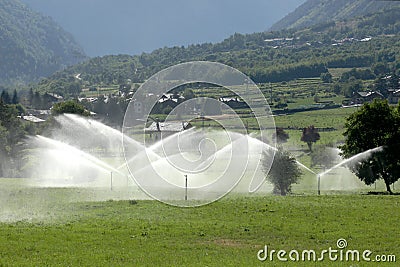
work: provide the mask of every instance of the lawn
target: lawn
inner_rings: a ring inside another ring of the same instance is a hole
[[[83,202],[67,202],[61,197],[68,189],[41,189],[48,190],[47,195],[55,198],[44,217],[5,223],[0,223],[0,266],[284,266],[365,266],[374,266],[378,264],[362,262],[332,262],[326,259],[323,264],[311,262],[293,262],[283,263],[278,260],[259,262],[256,253],[266,245],[271,249],[280,250],[314,250],[319,252],[330,247],[336,249],[336,242],[340,237],[348,241],[348,249],[371,250],[374,258],[377,254],[400,255],[398,219],[400,215],[400,196],[374,196],[358,194],[326,195],[322,196],[302,195],[282,197],[267,195],[239,196],[230,196],[209,205],[197,208],[178,208],[149,200],[127,201]],[[379,266],[396,266],[396,263],[380,263]]]

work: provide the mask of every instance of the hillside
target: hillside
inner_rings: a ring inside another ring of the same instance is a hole
[[[294,11],[273,25],[270,30],[276,31],[284,29],[299,29],[330,21],[338,21],[350,19],[358,16],[362,16],[375,13],[395,7],[400,7],[400,2],[396,1],[360,0],[309,0]]]
[[[0,85],[8,85],[25,84],[37,80],[42,77],[46,77],[57,71],[74,64],[81,62],[86,57],[82,49],[74,40],[72,36],[61,28],[51,19],[33,11],[23,4],[18,0],[0,0]]]
[[[393,8],[392,10],[355,18],[351,20],[320,24],[300,30],[255,33],[246,35],[238,34],[233,35],[222,42],[214,44],[208,43],[204,44],[157,49],[151,53],[144,53],[138,56],[120,55],[97,57],[68,68],[41,81],[35,90],[53,92],[63,95],[79,95],[80,89],[106,85],[122,85],[129,79],[133,82],[142,82],[155,73],[165,68],[178,63],[195,60],[217,61],[239,69],[251,77],[254,81],[259,83],[287,81],[300,78],[318,77],[330,68],[347,68],[370,67],[375,64],[380,63],[392,66],[399,64],[400,52],[400,8]]]

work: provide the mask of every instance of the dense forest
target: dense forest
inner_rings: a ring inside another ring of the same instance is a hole
[[[73,37],[54,22],[51,18],[43,16],[33,11],[17,0],[0,0],[0,85],[23,85],[30,82],[36,81],[68,66],[81,62],[87,58],[84,53],[81,47],[75,42]]]

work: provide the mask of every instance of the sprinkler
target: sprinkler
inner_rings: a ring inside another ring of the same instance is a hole
[[[185,201],[189,200],[188,199],[188,194],[187,189],[188,191],[188,182],[187,175],[183,175],[185,176]]]
[[[110,175],[110,188],[112,192],[113,190],[113,172],[111,172]]]
[[[320,181],[321,175],[318,175],[318,195],[320,195]]]

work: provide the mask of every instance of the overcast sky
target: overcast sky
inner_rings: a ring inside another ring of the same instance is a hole
[[[138,54],[166,46],[183,45],[211,42],[219,42],[236,32],[243,33],[252,33],[266,30],[275,22],[293,10],[306,0],[168,0],[21,0],[33,9],[51,17],[66,30],[74,35],[75,39],[82,45],[86,53],[90,56],[100,56],[108,54]]]

